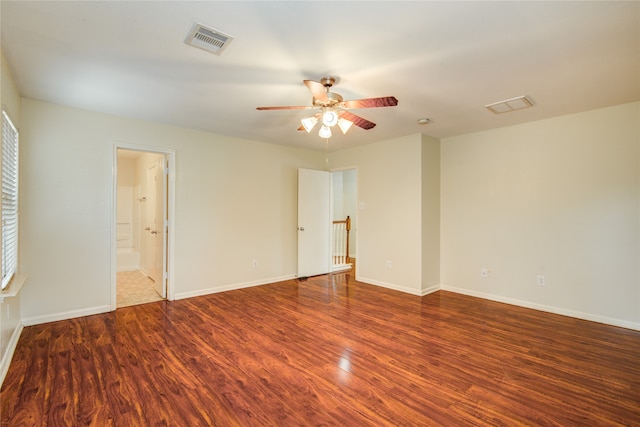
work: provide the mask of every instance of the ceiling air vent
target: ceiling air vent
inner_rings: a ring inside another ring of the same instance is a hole
[[[534,106],[530,99],[527,98],[527,96],[520,96],[514,98],[485,105],[485,107],[494,113],[499,114],[521,109],[528,108]]]
[[[186,44],[202,49],[215,54],[220,55],[225,48],[229,45],[233,38],[219,31],[196,22],[191,29],[185,40]]]

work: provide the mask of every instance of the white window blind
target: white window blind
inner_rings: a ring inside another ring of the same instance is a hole
[[[17,264],[18,220],[18,132],[6,113],[3,110],[2,117],[2,158],[1,162],[2,168],[2,207],[1,211],[2,233],[1,237],[2,255],[2,290],[6,287],[16,272]]]

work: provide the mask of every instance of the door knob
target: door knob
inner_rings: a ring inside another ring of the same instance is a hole
[[[151,234],[155,234],[159,233],[155,230],[150,231]]]
[[[298,227],[299,232],[300,231],[304,231],[304,227]]]
[[[150,230],[150,227],[147,227],[143,230],[148,231]]]

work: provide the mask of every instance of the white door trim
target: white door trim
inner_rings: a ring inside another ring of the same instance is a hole
[[[110,277],[111,285],[110,291],[111,303],[111,312],[117,308],[116,288],[116,234],[117,212],[117,178],[118,156],[118,149],[146,152],[150,152],[165,155],[167,160],[168,170],[167,227],[168,225],[166,267],[168,275],[166,283],[167,296],[167,300],[175,300],[174,275],[174,255],[175,233],[175,150],[171,149],[125,143],[114,142],[113,148],[111,196],[111,258],[110,269],[111,273]]]

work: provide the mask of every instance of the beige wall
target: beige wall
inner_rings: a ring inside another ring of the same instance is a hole
[[[357,248],[357,278],[362,281],[418,295],[438,290],[440,283],[440,141],[425,135],[418,134],[392,140],[332,153],[330,159],[330,167],[335,168],[357,167],[358,179],[358,204],[363,203],[364,209],[357,209]],[[391,261],[391,268],[387,268],[387,261]]]
[[[175,149],[176,166],[175,257],[174,283],[176,298],[180,298],[292,277],[296,271],[296,180],[298,167],[321,169],[324,165],[324,156],[317,152],[229,138],[203,132],[115,117],[24,99],[22,139],[27,142],[21,154],[24,168],[30,172],[22,180],[23,204],[23,243],[28,250],[21,254],[22,266],[30,276],[22,291],[23,320],[27,324],[109,310],[111,285],[110,265],[113,149],[115,143],[140,145]],[[252,259],[258,259],[258,268],[252,268]]]
[[[21,329],[21,304],[19,293],[17,296],[5,299],[0,305],[0,384],[1,384],[9,364],[13,350]],[[0,81],[0,103],[3,110],[7,111],[14,125],[20,133],[21,127],[21,99],[4,54],[0,51],[1,62]],[[20,174],[24,176],[24,169],[20,158]],[[23,252],[23,242],[19,241],[19,250]],[[19,144],[24,145],[20,134],[19,135]],[[21,265],[18,265],[18,272],[22,270]],[[20,208],[22,208],[22,200],[19,200]],[[21,221],[19,225],[22,230]]]
[[[640,103],[632,103],[547,120],[444,139],[442,143],[441,174],[441,281],[447,289],[624,326],[640,328],[640,153]],[[546,286],[537,286],[537,275],[545,275]],[[480,268],[489,268],[488,278],[481,277]]]
[[[364,209],[358,209],[357,250],[357,268],[356,272],[358,280],[415,294],[420,294],[422,290],[421,263],[421,138],[419,134],[332,153],[330,157],[330,169],[357,168],[358,180],[358,202],[364,204]],[[387,268],[387,261],[391,261],[391,268]]]
[[[138,196],[137,190],[136,169],[136,159],[119,156],[118,159],[116,214],[118,226],[123,228],[116,231],[117,238],[116,243],[118,248],[133,248],[140,249],[137,240],[133,238],[138,234],[138,227],[135,226],[136,222],[136,217],[140,208],[140,204],[136,199]],[[124,236],[128,236],[127,240]]]
[[[422,160],[422,231],[421,235],[422,241],[422,295],[439,289],[440,281],[440,164],[440,141],[422,134],[421,156]]]

